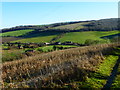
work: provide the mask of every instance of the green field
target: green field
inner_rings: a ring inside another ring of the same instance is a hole
[[[100,40],[105,42],[105,39],[100,38],[100,37],[112,35],[120,33],[117,31],[102,31],[104,32],[100,31],[88,31],[86,32],[70,32],[65,34],[61,37],[54,41],[64,42],[67,41],[77,42],[75,43],[80,43],[84,44],[85,40],[89,39],[96,40]],[[49,42],[54,38],[61,34],[60,32],[54,32],[48,31],[46,32],[41,32],[36,34],[32,34],[25,37],[25,39],[17,40],[12,42],[37,42],[35,43],[42,42]]]
[[[57,32],[45,31],[47,32],[41,32],[34,34],[32,34],[24,36],[26,38],[24,39],[13,41],[14,42],[34,42],[38,43],[39,42],[49,42],[58,35],[61,33]]]
[[[58,41],[62,42],[69,41],[81,43],[82,43],[86,42],[84,41],[88,39],[97,40],[105,40],[100,38],[100,37],[107,36],[114,34],[120,33],[117,31],[103,31],[105,32],[99,31],[88,31],[86,32],[73,32],[67,33],[61,38],[56,41]]]
[[[50,35],[52,36],[47,36],[39,37],[29,38],[18,40],[12,42],[37,42],[35,43],[40,42],[48,42],[53,38],[57,36],[55,35]]]
[[[24,30],[13,31],[2,33],[0,33],[0,36],[19,36],[24,35],[28,33],[33,31],[33,29],[28,29]]]

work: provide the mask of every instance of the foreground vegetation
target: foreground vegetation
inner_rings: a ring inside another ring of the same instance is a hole
[[[22,59],[17,61],[7,62],[3,64],[3,73],[2,78],[4,82],[4,87],[53,87],[54,83],[59,87],[66,83],[71,82],[71,80],[80,80],[80,82],[91,82],[92,84],[91,80],[95,80],[96,82],[96,78],[94,77],[101,76],[100,78],[109,75],[110,71],[112,68],[117,57],[111,56],[110,56],[104,60],[105,59],[104,55],[106,54],[108,55],[112,53],[111,50],[114,50],[113,46],[114,47],[119,45],[117,44],[103,44],[105,45],[89,46],[90,47],[75,48],[66,50],[56,51],[44,54],[34,56]],[[105,65],[107,65],[107,63],[111,63],[110,64],[107,68],[108,72],[106,72],[103,70]],[[102,61],[105,64],[101,65],[97,70],[96,68]],[[93,75],[90,75],[91,72],[95,72],[97,74]],[[105,80],[102,80],[101,83],[105,83]],[[96,83],[95,87],[99,87],[102,85],[98,86]],[[103,76],[100,75],[103,74]],[[83,86],[85,85],[83,84],[82,84]]]
[[[74,81],[69,84],[73,83],[72,84],[72,85],[76,85],[77,88],[103,88],[106,83],[107,79],[110,75],[113,68],[118,58],[118,56],[115,56],[111,55],[106,57],[105,58],[104,62],[103,60],[101,64],[96,67],[96,71],[92,72],[90,72],[88,78],[87,77],[86,81],[82,82],[84,81],[76,81],[78,82]]]
[[[118,64],[119,64],[119,65],[117,69],[117,73],[115,79],[112,84],[112,88],[120,88],[120,60]],[[118,48],[117,49],[117,53],[116,54],[120,56],[120,47]]]
[[[115,80],[113,81],[112,88],[120,88],[120,63],[118,69],[118,70]]]

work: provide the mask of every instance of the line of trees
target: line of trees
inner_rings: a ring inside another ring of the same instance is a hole
[[[22,26],[18,26],[10,28],[7,28],[0,30],[0,33],[5,32],[14,31],[28,29],[34,29],[35,31],[46,30],[54,30],[51,28],[63,25],[73,24],[77,23],[90,22],[92,23],[87,24],[83,25],[86,27],[79,30],[78,31],[106,31],[115,30],[119,30],[119,28],[120,26],[118,25],[119,21],[117,18],[113,18],[111,19],[104,19],[98,20],[84,21],[70,22],[64,22],[51,24],[45,25],[32,25]],[[65,30],[67,29],[63,30],[64,31],[71,31],[69,30]],[[76,31],[77,30],[70,30],[72,31]],[[60,30],[56,29],[59,31],[62,31]]]

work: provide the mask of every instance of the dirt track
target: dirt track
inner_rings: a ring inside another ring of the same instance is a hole
[[[106,90],[106,88],[109,89],[111,88],[114,78],[115,79],[118,69],[120,62],[120,55],[115,65],[114,66],[110,76],[108,77],[107,81],[108,82],[104,85],[103,90]]]

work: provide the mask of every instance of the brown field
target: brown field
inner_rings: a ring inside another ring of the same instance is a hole
[[[2,42],[8,42],[17,40],[24,39],[22,38],[10,37],[2,37]]]
[[[83,23],[78,23],[66,25],[58,26],[53,29],[63,29],[74,30],[78,30],[86,27],[83,25],[91,23],[89,22],[85,22]]]

